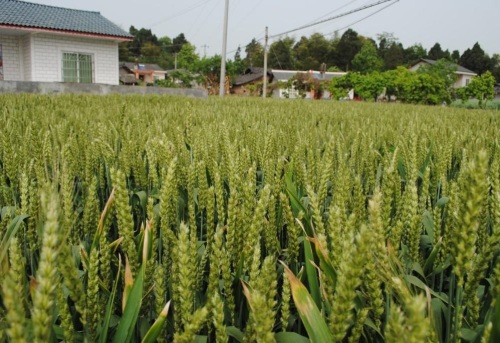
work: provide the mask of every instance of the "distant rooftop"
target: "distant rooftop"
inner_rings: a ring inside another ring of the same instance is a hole
[[[37,29],[42,29],[60,31],[66,31],[69,33],[78,33],[105,36],[109,36],[128,40],[134,37],[104,17],[98,12],[71,9],[45,5],[15,0],[0,0],[0,27],[19,27]]]
[[[159,72],[167,72],[157,64],[139,63],[138,62],[137,66],[139,70],[153,70]],[[121,62],[119,63],[121,67],[125,67],[130,70],[134,70],[136,64],[133,62]]]
[[[457,68],[456,71],[457,73],[461,73],[477,75],[476,74],[475,72],[470,70],[455,63],[450,62],[450,65]],[[429,64],[433,65],[437,63],[437,61],[429,59],[427,59],[421,58],[418,63],[422,61]]]
[[[287,81],[294,76],[299,73],[304,74],[311,74],[314,79],[321,80],[330,80],[336,77],[340,77],[346,74],[345,72],[326,72],[322,73],[319,71],[309,71],[287,70],[282,70],[272,69],[272,73],[276,81]]]

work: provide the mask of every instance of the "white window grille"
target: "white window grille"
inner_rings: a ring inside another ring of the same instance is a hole
[[[63,82],[89,83],[93,83],[93,59],[91,54],[71,53],[63,53],[62,70],[62,76]]]

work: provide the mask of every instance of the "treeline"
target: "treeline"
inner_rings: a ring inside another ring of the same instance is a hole
[[[489,71],[500,83],[500,54],[488,55],[478,43],[463,52],[444,50],[438,42],[428,50],[419,43],[406,47],[391,33],[381,33],[374,39],[360,35],[352,29],[348,29],[340,36],[335,36],[329,39],[317,32],[308,37],[303,36],[298,39],[286,36],[272,43],[269,48],[268,61],[268,68],[296,70],[319,70],[322,64],[326,64],[328,71],[356,71],[364,74],[377,71],[381,72],[395,69],[400,66],[408,66],[422,58],[437,60],[444,59],[458,64],[479,74]],[[133,61],[137,59],[143,63],[156,63],[165,69],[183,69],[193,72],[212,75],[215,79],[220,71],[220,54],[210,57],[202,56],[182,33],[173,38],[166,36],[159,38],[149,29],[132,27],[128,30],[134,37],[133,41],[120,44],[120,61]],[[240,75],[248,66],[263,67],[264,49],[262,42],[254,39],[243,48],[238,47],[233,58],[228,59],[227,68],[228,75],[233,76]],[[244,51],[246,57],[241,57]]]
[[[453,101],[458,99],[464,102],[472,98],[477,99],[479,107],[485,107],[488,101],[493,100],[495,93],[494,89],[495,79],[489,70],[475,78],[465,87],[457,89],[453,86],[456,80],[456,66],[444,59],[440,59],[434,64],[421,66],[415,73],[407,68],[402,67],[382,72],[376,71],[365,74],[355,72],[349,73],[324,84],[316,83],[310,83],[312,89],[322,92],[327,88],[335,99],[346,98],[349,92],[354,92],[355,98],[371,101],[387,101],[396,100],[400,102],[417,104],[436,105],[444,103],[449,104]]]
[[[495,76],[496,80],[500,83],[500,54],[488,55],[481,47],[479,43],[461,53],[457,50],[452,51],[444,50],[438,42],[427,51],[421,44],[416,44],[406,47],[391,33],[384,33],[377,35],[376,40],[359,35],[353,29],[348,29],[342,36],[329,39],[318,33],[313,34],[309,37],[302,36],[298,41],[292,37],[284,37],[272,43],[269,50],[268,60],[270,68],[297,70],[319,70],[324,62],[330,71],[357,71],[363,73],[392,70],[400,66],[408,66],[423,58],[435,60],[444,59],[458,64],[479,74],[489,71]],[[247,59],[251,60],[255,66],[260,66],[263,62],[263,45],[254,40],[246,46]]]

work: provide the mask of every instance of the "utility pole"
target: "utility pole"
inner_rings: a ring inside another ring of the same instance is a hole
[[[219,97],[223,97],[225,93],[225,88],[226,60],[227,40],[228,18],[229,0],[225,0],[225,11],[224,15],[223,36],[223,41],[221,59],[221,65],[220,82]]]
[[[262,96],[265,100],[267,92],[267,56],[268,36],[268,28],[266,25],[265,31],[265,35],[264,54],[264,61],[263,80],[263,92]]]
[[[206,49],[210,47],[209,46],[205,44],[201,46],[204,50],[204,57],[206,57]]]
[[[175,51],[174,56],[174,70],[178,69],[177,68],[177,54]]]

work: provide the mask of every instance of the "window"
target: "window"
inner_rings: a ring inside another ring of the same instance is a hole
[[[471,80],[467,78],[465,81],[467,87],[469,85],[470,81]]]
[[[62,70],[62,76],[63,82],[91,83],[93,82],[93,66],[92,55],[88,54],[72,53],[63,53]]]
[[[4,79],[3,76],[3,59],[2,50],[2,46],[0,43],[0,81]]]

